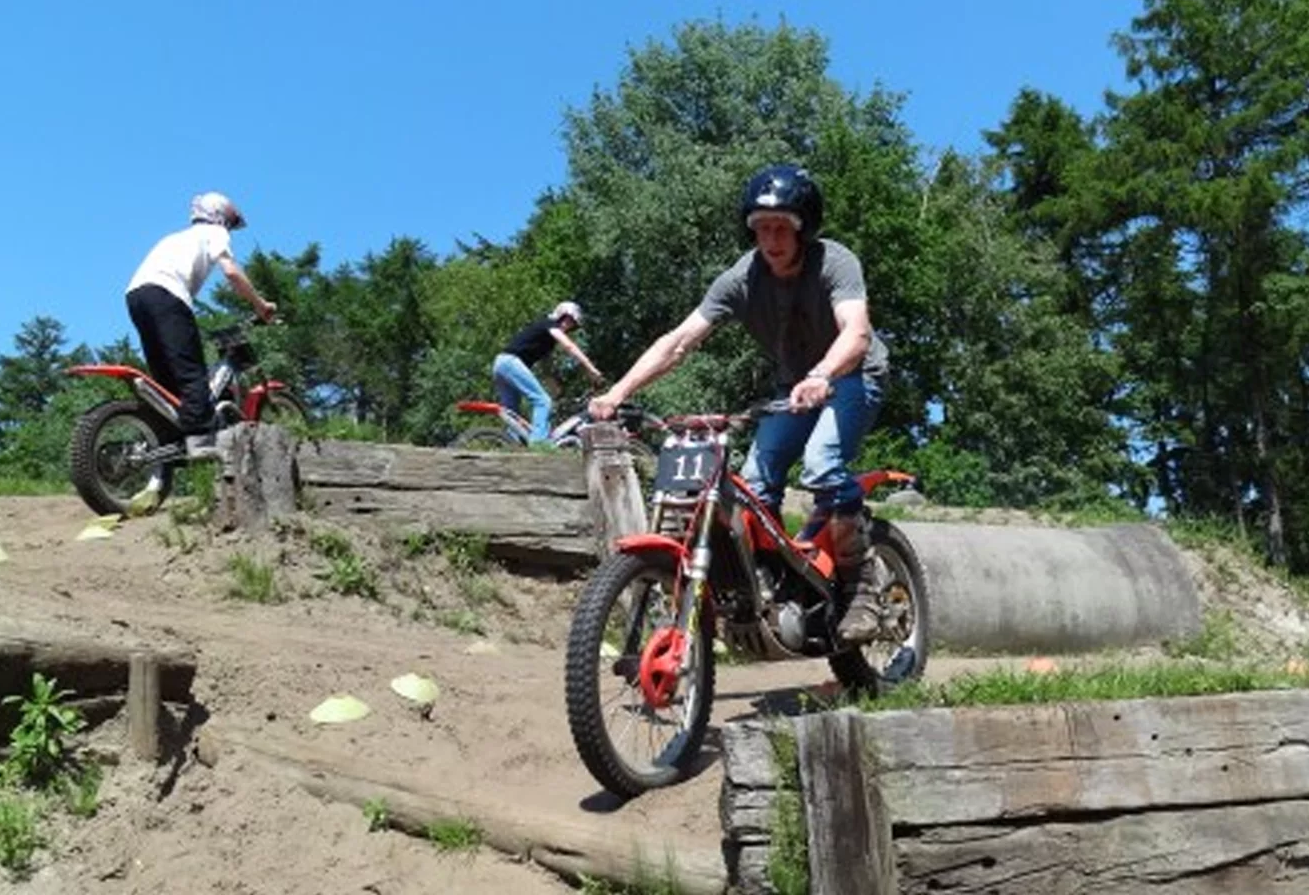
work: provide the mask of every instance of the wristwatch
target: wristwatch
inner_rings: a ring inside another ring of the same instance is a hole
[[[817,368],[813,368],[807,373],[805,378],[816,378],[821,379],[830,385],[831,381],[831,377],[827,374],[822,372]]]

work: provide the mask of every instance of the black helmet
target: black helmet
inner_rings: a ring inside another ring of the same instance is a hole
[[[799,219],[799,234],[802,241],[813,240],[821,226],[823,215],[823,198],[819,188],[806,169],[794,164],[770,165],[758,172],[747,182],[741,202],[740,219],[746,235],[753,238],[748,217],[754,212],[789,212]]]

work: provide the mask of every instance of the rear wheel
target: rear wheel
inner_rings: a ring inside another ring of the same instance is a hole
[[[901,531],[886,521],[868,515],[867,520],[871,547],[881,561],[880,607],[888,613],[883,633],[877,640],[829,657],[829,664],[834,674],[845,688],[877,695],[893,685],[920,677],[927,663],[930,626],[925,581],[921,565],[909,541]]]
[[[704,623],[686,647],[691,655],[686,675],[651,677],[662,697],[651,703],[641,683],[642,658],[675,641],[674,615],[676,570],[673,558],[663,555],[617,555],[605,560],[591,579],[577,603],[567,647],[566,696],[569,725],[578,752],[591,774],[605,789],[627,798],[681,780],[699,753],[708,726],[715,682],[712,624]],[[662,675],[657,662],[647,660],[647,672]]]
[[[474,450],[502,450],[511,449],[519,446],[518,442],[502,429],[487,427],[473,427],[462,432],[450,442],[450,447],[463,448]]]
[[[166,498],[172,486],[172,468],[162,462],[148,463],[141,459],[143,455],[169,440],[181,437],[154,412],[135,401],[117,400],[103,403],[90,409],[77,420],[70,444],[70,469],[72,482],[85,503],[95,512],[103,515],[128,513],[132,497],[154,480],[158,495],[155,507]]]

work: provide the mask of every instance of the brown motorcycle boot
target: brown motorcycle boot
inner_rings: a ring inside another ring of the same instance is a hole
[[[866,643],[874,639],[882,629],[879,596],[887,571],[871,543],[863,513],[853,515],[841,513],[832,516],[834,562],[841,585],[843,602],[847,607],[837,630],[838,637],[845,643],[852,644]]]

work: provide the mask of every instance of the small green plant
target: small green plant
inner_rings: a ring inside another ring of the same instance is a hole
[[[476,612],[470,609],[441,612],[437,617],[437,622],[444,627],[449,628],[461,634],[470,635],[485,635],[486,631],[484,624]]]
[[[326,576],[327,582],[332,589],[344,595],[356,595],[368,599],[378,599],[376,572],[354,553],[348,553],[332,559],[330,568]]]
[[[154,530],[157,538],[166,549],[177,549],[181,555],[191,554],[199,544],[199,539],[187,533],[186,529],[171,521],[168,525],[159,527]]]
[[[460,576],[470,576],[484,572],[488,566],[487,537],[483,534],[454,530],[435,532],[435,537],[441,553],[446,559],[455,575]]]
[[[60,787],[66,811],[75,816],[85,818],[95,816],[99,807],[99,792],[103,777],[103,769],[97,763],[88,763],[63,775],[60,779]]]
[[[46,679],[39,671],[32,676],[32,695],[27,698],[16,695],[5,696],[0,705],[18,705],[20,721],[10,734],[9,755],[3,766],[2,776],[11,783],[43,789],[72,763],[67,739],[83,729],[85,721],[78,709],[61,704],[73,691],[58,690],[56,679]]]
[[[490,602],[504,602],[494,581],[485,575],[479,574],[478,575],[459,577],[457,586],[468,604],[475,607],[484,605]]]
[[[440,820],[429,823],[424,830],[426,837],[441,851],[474,850],[482,844],[483,833],[476,823],[468,819],[458,818],[447,820]]]
[[[368,832],[375,832],[387,829],[390,824],[390,813],[388,804],[384,798],[379,797],[366,801],[363,807],[363,812],[368,824]]]
[[[217,503],[217,464],[196,464],[188,466],[178,474],[175,489],[178,498],[169,504],[169,517],[174,526],[206,523],[212,515]]]
[[[401,550],[406,559],[415,559],[429,552],[436,547],[438,542],[435,534],[431,530],[426,529],[406,532],[401,541]]]
[[[273,567],[245,554],[236,554],[229,559],[228,567],[233,577],[227,589],[227,596],[232,599],[263,604],[280,602],[282,598],[275,577]]]
[[[317,553],[329,559],[337,559],[354,555],[353,545],[345,534],[337,530],[326,529],[313,532],[310,536],[310,547]]]
[[[33,801],[17,794],[0,791],[0,865],[16,878],[23,879],[30,873],[32,859],[35,852],[44,843],[38,827],[41,812]]]
[[[1192,637],[1175,644],[1167,644],[1164,651],[1169,655],[1175,657],[1191,656],[1217,660],[1228,660],[1236,656],[1240,651],[1237,621],[1230,610],[1217,611],[1211,610],[1204,613],[1202,629]]]
[[[805,895],[808,891],[809,871],[807,837],[803,804],[800,793],[798,750],[794,736],[788,732],[777,731],[770,737],[778,772],[778,781],[771,824],[772,846],[768,857],[767,872],[769,881],[778,895]]]

